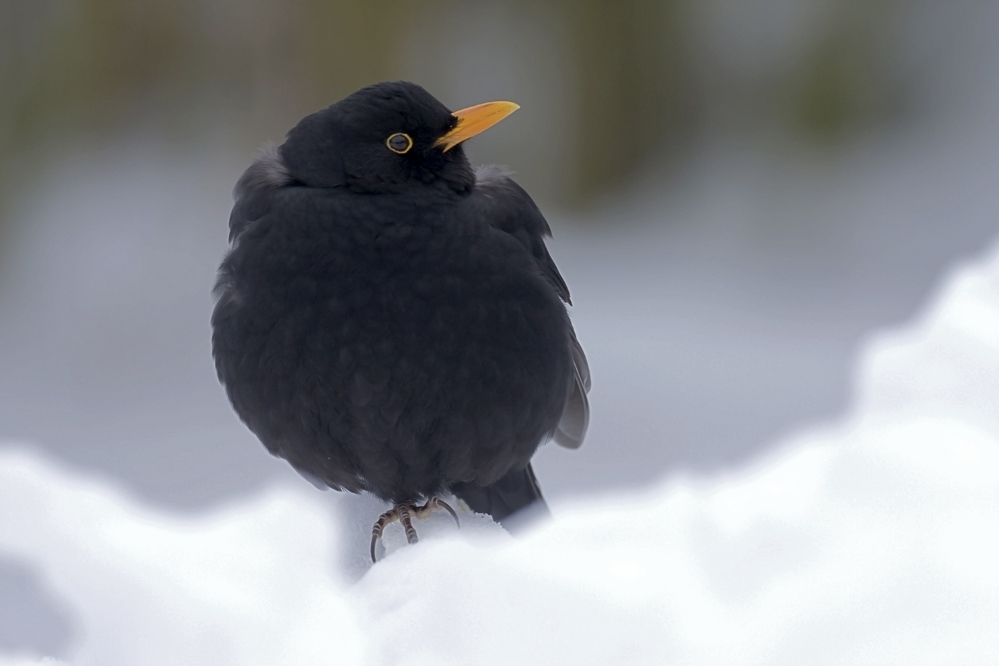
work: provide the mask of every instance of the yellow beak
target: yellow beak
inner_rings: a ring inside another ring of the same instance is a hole
[[[445,153],[457,145],[494,125],[518,109],[520,105],[505,101],[495,101],[476,105],[451,113],[458,121],[456,126],[438,139],[433,145],[442,147]]]

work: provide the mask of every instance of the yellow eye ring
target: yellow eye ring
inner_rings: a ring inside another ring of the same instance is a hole
[[[395,133],[388,137],[386,141],[386,146],[392,151],[398,154],[405,154],[412,148],[413,142],[410,136],[404,133]]]

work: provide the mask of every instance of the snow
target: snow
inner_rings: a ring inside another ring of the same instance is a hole
[[[556,518],[513,540],[486,518],[463,512],[459,531],[445,514],[417,523],[422,542],[405,546],[397,525],[388,529],[385,557],[372,567],[367,559],[367,527],[384,507],[372,498],[317,492],[305,483],[274,482],[252,499],[182,517],[145,504],[108,481],[71,472],[31,447],[0,446],[0,551],[34,563],[46,585],[72,610],[76,639],[64,657],[77,666],[185,664],[755,664],[993,664],[999,651],[999,416],[999,253],[990,258],[955,272],[918,322],[872,339],[857,362],[854,406],[838,424],[790,436],[766,457],[726,476],[675,476],[643,494],[610,495],[558,508]],[[0,655],[0,664],[57,663],[27,653]]]

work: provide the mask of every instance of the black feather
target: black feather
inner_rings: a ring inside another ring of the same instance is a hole
[[[579,413],[590,375],[564,306],[570,295],[543,242],[549,226],[527,193],[502,172],[473,173],[460,146],[446,153],[432,143],[455,123],[448,110],[418,85],[394,83],[375,85],[301,121],[279,149],[266,151],[238,181],[230,224],[231,250],[221,264],[212,323],[215,366],[238,415],[273,454],[284,458],[306,476],[338,489],[369,491],[391,502],[413,501],[450,490],[501,520],[542,498],[528,462],[538,446],[555,432],[569,431],[569,446],[582,441],[587,416]],[[386,149],[384,141],[393,132],[407,132],[414,140],[413,150],[402,156]]]

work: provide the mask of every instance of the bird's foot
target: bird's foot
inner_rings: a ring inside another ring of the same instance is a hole
[[[443,509],[450,513],[456,524],[460,529],[460,522],[456,513],[450,505],[436,497],[432,497],[425,504],[418,506],[412,503],[403,503],[397,504],[390,510],[382,514],[373,526],[370,550],[372,562],[376,562],[376,545],[381,537],[385,527],[397,521],[401,522],[405,531],[408,543],[413,544],[418,542],[418,535],[412,523],[412,518],[427,518],[434,510]]]

